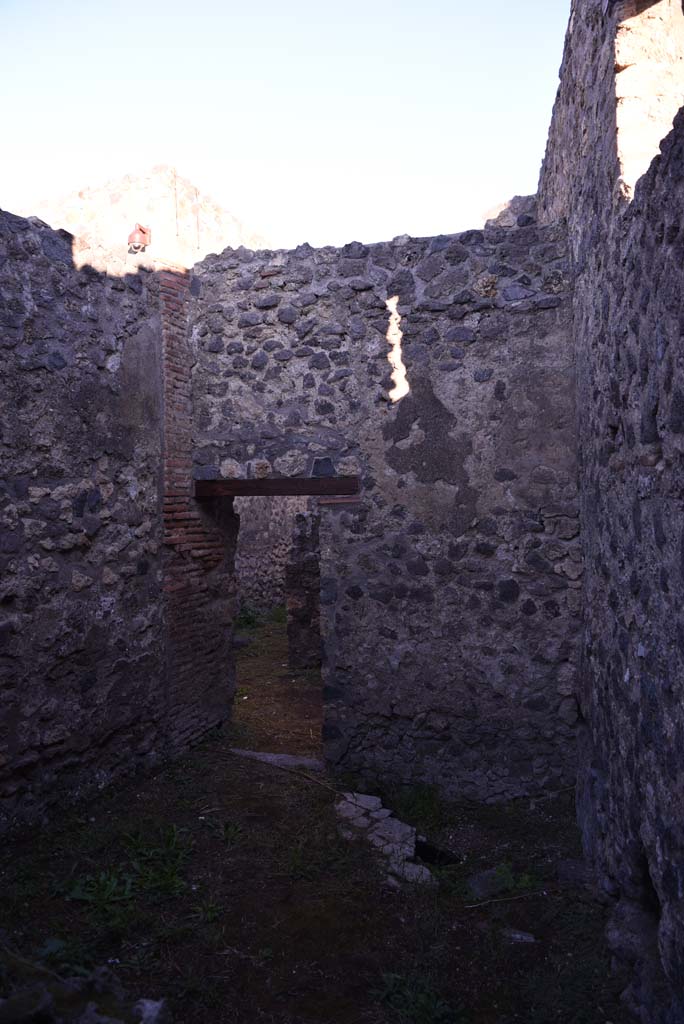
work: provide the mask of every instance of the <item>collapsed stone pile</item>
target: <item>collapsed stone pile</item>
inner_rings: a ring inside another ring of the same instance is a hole
[[[341,821],[340,832],[347,840],[362,838],[377,850],[388,863],[388,883],[394,887],[403,882],[430,885],[435,884],[435,880],[429,869],[416,861],[417,829],[394,817],[390,809],[383,807],[381,799],[370,795],[347,791],[336,804],[336,812]]]

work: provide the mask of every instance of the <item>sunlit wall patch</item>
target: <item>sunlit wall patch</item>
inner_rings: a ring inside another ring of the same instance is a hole
[[[401,322],[401,315],[396,311],[400,297],[396,295],[386,300],[386,305],[390,313],[389,322],[386,338],[389,345],[388,360],[392,369],[391,378],[394,386],[389,393],[390,400],[394,403],[398,402],[409,393],[410,389],[402,356],[402,343],[403,333],[400,326]]]

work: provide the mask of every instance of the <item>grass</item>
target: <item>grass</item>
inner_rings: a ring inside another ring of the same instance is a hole
[[[206,827],[229,848],[237,847],[245,840],[245,831],[240,823],[233,821],[221,821],[208,817],[205,821]]]
[[[174,825],[160,827],[152,835],[141,831],[123,835],[123,861],[96,873],[86,873],[73,876],[55,887],[56,894],[62,894],[66,900],[84,904],[111,930],[125,931],[129,923],[137,917],[137,912],[127,906],[143,897],[161,900],[178,896],[188,888],[182,872],[193,845],[185,832]]]
[[[138,886],[141,890],[161,896],[176,896],[187,888],[182,872],[193,846],[193,841],[186,830],[172,824],[167,826],[161,826],[152,836],[141,831],[128,834],[126,838],[126,846],[137,881]]]
[[[233,729],[214,734],[187,756],[156,773],[103,793],[85,810],[65,815],[51,830],[4,843],[0,856],[4,935],[21,955],[66,975],[85,973],[97,965],[109,965],[135,997],[169,998],[174,1019],[187,1024],[493,1024],[600,1024],[623,1019],[617,998],[622,982],[611,977],[603,940],[606,910],[579,888],[536,893],[536,879],[552,877],[556,861],[580,855],[571,796],[495,807],[445,802],[431,786],[402,787],[385,796],[385,802],[458,861],[433,870],[439,877],[440,887],[389,889],[386,869],[366,843],[341,839],[334,808],[335,794],[300,777],[231,755]],[[258,657],[239,663],[239,681],[251,694],[237,723],[249,748],[315,753],[316,691],[306,696],[285,671],[286,645],[282,628],[271,622],[254,632]],[[472,909],[466,879],[495,865],[507,892],[525,897]],[[510,929],[533,933],[536,943],[513,945],[504,935]],[[0,952],[0,996],[5,996]]]
[[[467,865],[451,865],[439,866],[431,865],[430,870],[439,883],[439,890],[443,896],[450,897],[465,898],[469,896],[469,892],[467,882],[467,877],[469,873],[469,869]]]
[[[284,876],[293,879],[322,880],[333,877],[338,878],[348,869],[353,870],[355,861],[359,862],[359,852],[365,862],[363,847],[361,850],[341,838],[337,830],[328,820],[324,822],[312,822],[305,834],[296,836],[288,843],[283,843],[281,847],[280,862]]]
[[[255,630],[268,623],[281,625],[286,623],[287,619],[287,613],[285,605],[277,605],[265,612],[261,612],[245,604],[243,604],[235,620],[235,628],[238,630]]]
[[[76,879],[66,890],[66,898],[90,904],[97,912],[102,913],[107,911],[115,904],[130,901],[134,896],[134,879],[132,875],[118,872],[114,870],[105,870],[96,875],[87,875]]]
[[[269,621],[275,624],[285,624],[287,620],[287,614],[286,607],[283,605],[272,607],[268,615]]]
[[[240,610],[235,620],[235,626],[236,630],[248,630],[256,628],[261,624],[261,616],[253,609],[247,605],[243,605]]]
[[[211,924],[217,922],[221,918],[223,911],[221,905],[213,900],[207,900],[193,908],[195,918],[202,924]]]

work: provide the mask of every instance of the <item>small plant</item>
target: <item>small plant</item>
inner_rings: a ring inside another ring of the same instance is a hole
[[[155,941],[171,945],[178,945],[195,936],[196,932],[195,926],[185,921],[172,921],[160,922],[151,932]]]
[[[244,830],[240,824],[233,822],[224,822],[222,828],[222,839],[227,846],[233,847],[239,845],[242,841],[244,837]]]
[[[134,895],[134,878],[128,874],[120,874],[110,870],[101,872],[97,875],[90,875],[76,879],[67,892],[67,899],[85,902],[93,905],[98,911],[103,911],[109,908],[114,904],[131,900]]]
[[[122,959],[119,964],[119,968],[129,968],[138,971],[142,971],[149,970],[154,967],[156,960],[155,951],[153,947],[150,943],[144,942],[138,946],[128,947],[126,953],[125,959]]]
[[[244,830],[239,823],[228,821],[221,822],[211,818],[207,818],[205,824],[217,838],[221,839],[228,847],[234,847],[239,845],[244,838]]]
[[[307,856],[306,844],[304,840],[300,839],[292,846],[288,850],[286,855],[285,866],[287,874],[291,877],[296,878],[307,878],[311,876],[311,865]]]
[[[284,624],[287,620],[287,611],[285,605],[279,605],[272,608],[269,613],[269,618],[272,623],[277,624]]]
[[[404,976],[392,973],[382,975],[382,987],[372,994],[395,1015],[398,1020],[407,1024],[465,1024],[461,1008],[454,1008],[443,999],[434,989],[429,979],[421,976]]]
[[[498,891],[504,893],[519,893],[529,891],[533,889],[539,884],[532,874],[526,873],[519,875],[514,874],[512,865],[508,862],[503,862],[495,867],[496,879],[498,886]]]
[[[466,877],[462,865],[430,865],[430,870],[439,883],[440,892],[446,896],[451,896],[461,898],[469,895]]]
[[[181,874],[192,847],[186,832],[174,825],[159,829],[156,839],[152,842],[140,833],[127,835],[127,844],[137,884],[141,890],[162,897],[177,896],[188,887]]]
[[[260,618],[255,610],[251,608],[247,605],[243,605],[235,619],[235,626],[239,629],[255,629],[260,623]]]
[[[222,909],[217,903],[210,900],[197,905],[193,909],[194,915],[197,920],[204,924],[208,924],[215,923],[221,917]]]
[[[331,872],[343,871],[354,863],[359,854],[353,845],[343,840],[335,830],[331,832],[320,822],[311,826],[305,837],[301,836],[283,850],[282,857],[283,868],[288,877],[310,880],[321,877],[328,877]]]

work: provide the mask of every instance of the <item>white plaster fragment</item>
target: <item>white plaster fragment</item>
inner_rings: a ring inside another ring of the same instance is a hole
[[[386,306],[390,313],[388,329],[386,336],[390,349],[388,356],[388,360],[392,369],[391,377],[395,387],[389,392],[390,400],[395,403],[405,396],[410,390],[402,354],[402,341],[403,333],[400,327],[401,317],[397,310],[399,299],[399,295],[386,299]]]

